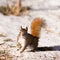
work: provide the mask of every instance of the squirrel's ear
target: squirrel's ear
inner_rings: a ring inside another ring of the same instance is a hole
[[[28,31],[28,27],[26,27],[27,32]]]

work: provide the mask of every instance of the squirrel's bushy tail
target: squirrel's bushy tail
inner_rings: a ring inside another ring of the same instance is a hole
[[[35,18],[31,24],[31,33],[33,36],[38,37],[40,36],[41,27],[44,27],[45,25],[45,23],[43,19],[41,18]]]

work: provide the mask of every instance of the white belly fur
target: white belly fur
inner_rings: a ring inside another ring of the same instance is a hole
[[[20,36],[18,41],[23,47],[25,44],[25,39],[21,36]]]

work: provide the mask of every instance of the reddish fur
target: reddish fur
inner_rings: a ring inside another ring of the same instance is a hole
[[[39,18],[35,18],[32,23],[31,26],[31,34],[34,36],[39,37],[41,29],[42,26],[43,28],[45,24],[43,19]]]

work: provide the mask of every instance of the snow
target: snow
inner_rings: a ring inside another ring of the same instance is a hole
[[[60,46],[60,0],[22,0],[22,2],[23,6],[27,6],[25,5],[31,6],[32,10],[30,10],[28,15],[15,16],[11,15],[9,16],[5,16],[1,14],[0,15],[0,33],[4,34],[5,36],[6,34],[6,37],[0,38],[0,44],[5,42],[2,40],[9,38],[10,38],[14,41],[13,42],[9,42],[4,44],[5,48],[9,47],[8,48],[8,49],[10,52],[11,53],[14,55],[19,56],[17,55],[21,56],[20,55],[19,51],[17,51],[18,47],[16,46],[17,44],[17,40],[16,42],[17,36],[20,30],[20,26],[23,26],[25,28],[27,26],[29,30],[28,31],[30,34],[30,30],[31,22],[32,22],[34,18],[39,17],[44,19],[46,23],[46,29],[42,28],[41,33],[41,35],[39,41],[39,47],[44,46]],[[30,58],[30,57],[29,54],[32,55],[31,54],[33,53],[31,53],[28,54],[27,52],[23,54],[24,56],[24,58],[27,58],[25,60],[28,58],[26,57]],[[6,5],[7,1],[5,0],[1,0],[0,3],[0,5]],[[11,48],[9,46],[9,45],[13,45],[17,47]],[[48,52],[47,56],[51,53],[49,52]],[[45,58],[44,55],[41,59]],[[51,32],[48,32],[48,30],[51,30]],[[36,59],[34,58],[36,57],[32,58],[31,56],[32,59]],[[46,59],[46,60],[50,59],[51,60],[50,58]],[[39,53],[41,53],[42,56],[42,52],[40,52]],[[38,60],[40,59],[38,58],[36,58]],[[34,55],[35,56],[34,54],[36,54],[34,53],[32,56]],[[16,59],[19,60],[19,59],[20,58]],[[38,54],[38,51],[37,53]],[[53,60],[53,57],[52,59]]]

